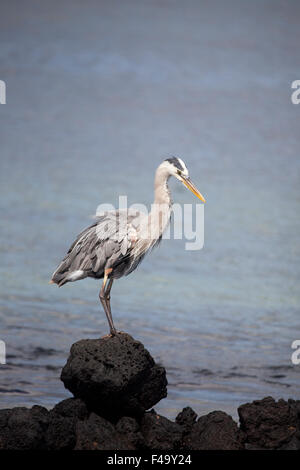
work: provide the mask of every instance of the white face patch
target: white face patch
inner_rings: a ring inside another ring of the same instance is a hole
[[[188,170],[185,164],[182,159],[178,158],[177,158],[179,162],[183,168],[183,171],[182,172],[184,176],[188,176],[189,174]]]
[[[178,180],[178,171],[180,171],[183,176],[188,177],[189,173],[185,164],[182,159],[181,159],[177,157],[171,157],[173,158],[167,159],[160,165],[160,168],[165,168],[167,169],[169,174],[175,176]]]

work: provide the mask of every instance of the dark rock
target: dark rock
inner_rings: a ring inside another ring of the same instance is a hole
[[[144,437],[146,446],[148,449],[163,450],[173,450],[179,449],[183,433],[182,427],[178,424],[173,422],[151,410],[150,412],[145,413],[141,421],[141,432]]]
[[[197,415],[193,409],[189,407],[185,407],[177,416],[175,422],[176,420],[176,423],[184,427],[184,431],[189,431],[193,424],[195,424],[197,417]]]
[[[122,417],[115,426],[109,421],[98,415],[92,412],[89,417],[89,418],[83,421],[78,421],[76,425],[76,443],[75,450],[130,450],[145,449],[145,441],[140,431],[140,427],[137,421],[131,417]]]
[[[58,416],[50,416],[50,423],[45,436],[46,446],[48,450],[71,450],[75,447],[76,441],[76,419]]]
[[[70,450],[74,448],[76,443],[76,425],[78,420],[82,420],[88,417],[88,411],[85,404],[79,399],[70,398],[59,403],[49,412],[49,424],[45,438],[47,450]]]
[[[80,399],[73,398],[69,398],[62,401],[55,405],[51,412],[62,417],[74,418],[82,420],[88,417],[89,413],[85,403]]]
[[[191,428],[190,432],[183,437],[183,448],[190,450],[238,450],[243,448],[242,438],[239,432],[237,424],[233,421],[232,417],[221,411],[215,411],[201,417]]]
[[[8,422],[10,415],[11,417],[12,409],[1,409],[0,412],[0,450],[6,449],[7,438],[8,430]]]
[[[45,448],[45,433],[47,429],[49,421],[49,414],[47,410],[40,406],[34,406],[30,409],[19,407],[13,408],[9,410],[0,410],[0,449],[13,450],[36,450]]]
[[[121,435],[116,430],[114,425],[110,422],[92,412],[87,420],[77,422],[76,431],[76,443],[75,450],[131,450],[126,447],[126,442],[124,442]]]
[[[139,392],[139,400],[142,406],[143,412],[149,409],[156,404],[163,398],[167,397],[167,387],[166,370],[161,366],[155,365],[151,369],[150,373],[145,382],[141,384]]]
[[[92,339],[82,340],[72,345],[67,363],[62,371],[61,378],[66,388],[70,390],[76,398],[80,398],[86,403],[89,409],[113,421],[122,416],[141,416],[148,409],[154,405],[167,394],[166,386],[167,382],[164,368],[157,366],[149,353],[140,342],[133,339],[129,334],[120,333],[113,337],[107,337],[100,339]]]
[[[126,449],[130,450],[133,449],[142,449],[146,448],[145,439],[140,431],[140,427],[138,423],[134,418],[130,417],[123,417],[116,423],[116,430],[122,438]]]
[[[241,405],[238,410],[240,421],[241,429],[245,434],[246,438],[246,442],[254,448],[273,449],[277,449],[300,448],[299,423],[299,419],[300,403],[292,400],[288,402],[280,399],[277,403],[271,396],[264,399]]]
[[[30,409],[20,407],[0,410],[0,450],[107,450],[111,451],[126,450],[150,450],[165,451],[265,449],[295,450],[300,449],[300,401],[290,400],[276,402],[272,397],[239,406],[240,428],[229,415],[221,411],[215,411],[197,419],[197,414],[189,407],[184,408],[173,422],[153,411],[146,411],[167,395],[166,387],[167,383],[165,369],[157,365],[143,345],[127,334],[120,333],[113,337],[108,336],[97,340],[81,340],[72,346],[67,363],[62,371],[61,379],[74,396],[59,403],[50,411],[40,406],[34,406]]]

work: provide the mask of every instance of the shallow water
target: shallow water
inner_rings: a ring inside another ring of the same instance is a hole
[[[48,285],[48,279],[77,233],[89,224],[99,203],[117,204],[119,195],[127,194],[129,203],[152,203],[154,170],[165,155],[177,154],[184,159],[196,184],[205,196],[205,247],[199,252],[186,251],[182,240],[165,240],[132,275],[113,284],[112,306],[117,329],[125,330],[144,343],[156,360],[166,367],[169,381],[168,396],[155,409],[172,418],[184,406],[190,405],[200,414],[219,408],[235,416],[238,404],[265,396],[299,398],[300,367],[291,363],[291,342],[299,337],[299,200],[299,120],[300,106],[291,104],[291,82],[299,78],[299,3],[272,1],[226,2],[171,1],[63,2],[42,3],[29,0],[21,16],[15,0],[1,3],[0,32],[0,79],[7,81],[7,105],[0,105],[1,132],[0,339],[7,343],[7,365],[0,365],[0,408],[38,403],[50,407],[69,394],[58,379],[71,344],[82,338],[94,338],[107,333],[107,324],[98,302],[99,283],[89,279],[57,289]],[[178,182],[171,182],[173,201],[183,203],[197,202]]]

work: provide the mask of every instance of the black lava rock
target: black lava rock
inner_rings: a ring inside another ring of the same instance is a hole
[[[50,450],[70,450],[74,448],[76,443],[76,428],[77,422],[88,418],[88,411],[85,404],[80,399],[70,398],[59,403],[49,412],[49,424],[45,436],[46,448]]]
[[[167,395],[167,383],[165,369],[157,365],[149,353],[140,342],[133,339],[129,334],[120,333],[115,336],[98,339],[82,340],[72,345],[68,360],[61,373],[61,378],[66,388],[70,390],[76,398],[81,398],[90,410],[113,421],[123,416],[142,416],[145,411],[150,408]]]
[[[146,449],[146,443],[144,438],[141,432],[139,423],[135,419],[131,417],[123,417],[116,423],[116,428],[117,432],[121,435],[124,442],[125,448],[129,450],[134,449]]]
[[[164,450],[173,450],[179,449],[181,445],[181,441],[183,433],[183,428],[178,424],[173,422],[151,410],[150,412],[145,413],[142,419],[141,424],[141,432],[144,437],[147,449]]]
[[[237,423],[233,421],[232,417],[221,411],[215,411],[203,416],[201,416],[195,424],[191,428],[189,433],[184,436],[182,445],[184,449],[191,450],[236,450],[243,449],[243,440],[238,428]]]
[[[87,420],[79,421],[76,428],[76,443],[75,450],[127,450],[126,444],[119,433],[116,431],[115,427],[112,423],[100,416],[99,416],[92,412]]]
[[[289,400],[288,402],[283,400],[276,401],[271,397],[265,397],[264,399],[241,405],[238,410],[240,420],[241,430],[245,433],[246,439],[246,447],[249,449],[300,449],[300,435],[299,431],[300,425],[299,419],[300,409],[300,401]]]
[[[51,412],[56,415],[63,417],[73,418],[77,419],[82,420],[88,417],[89,413],[85,403],[80,399],[73,398],[69,398],[62,401],[55,405]]]
[[[37,450],[46,448],[45,439],[45,432],[48,426],[49,420],[49,413],[45,408],[36,405],[29,409],[22,407],[0,410],[0,450]]]
[[[190,430],[193,425],[196,421],[197,417],[197,415],[193,409],[189,407],[185,407],[177,416],[176,419],[176,423],[184,427],[185,432],[186,431]]]
[[[122,417],[115,425],[104,418],[92,412],[86,420],[77,422],[76,429],[76,441],[75,450],[137,450],[146,448],[145,441],[140,431],[140,427],[137,421],[131,417]]]
[[[67,363],[63,369],[61,379],[74,396],[59,403],[50,411],[40,406],[34,406],[29,409],[21,407],[0,410],[0,450],[107,450],[111,451],[124,450],[150,450],[165,451],[268,449],[292,450],[300,449],[300,401],[290,400],[275,401],[272,396],[239,406],[240,428],[229,415],[221,411],[215,411],[197,419],[197,414],[188,406],[177,415],[175,423],[153,411],[146,411],[167,395],[166,387],[167,383],[165,369],[157,365],[143,345],[127,334],[120,333],[115,336],[94,340],[81,340],[73,345]]]

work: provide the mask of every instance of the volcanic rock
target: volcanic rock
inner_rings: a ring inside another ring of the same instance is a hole
[[[108,336],[100,339],[87,339],[79,341],[72,346],[68,360],[61,373],[61,378],[66,388],[70,390],[74,397],[82,399],[90,410],[114,422],[122,416],[131,416],[135,417],[142,416],[145,411],[150,408],[167,395],[167,383],[165,369],[155,363],[150,354],[139,341],[134,340],[129,334],[120,333],[112,337]]]

